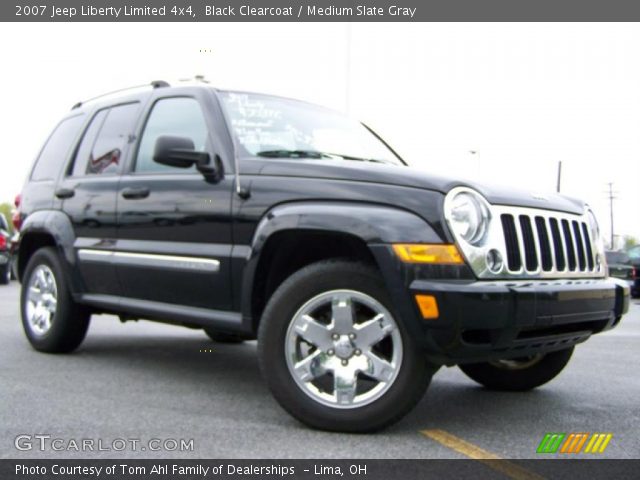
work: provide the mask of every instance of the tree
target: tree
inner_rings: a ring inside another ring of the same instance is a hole
[[[632,247],[640,243],[636,237],[628,235],[623,236],[623,242],[624,242],[623,246],[624,250],[628,250]]]
[[[7,223],[9,227],[9,233],[13,235],[13,227],[11,219],[12,219],[13,206],[9,203],[0,203],[0,214],[4,215],[7,221]]]

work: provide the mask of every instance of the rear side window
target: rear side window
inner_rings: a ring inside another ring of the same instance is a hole
[[[139,107],[139,103],[133,103],[113,107],[99,111],[94,117],[86,130],[77,152],[72,174],[74,176],[105,174],[115,174],[119,172],[123,161],[123,152],[133,131]]]
[[[66,161],[73,146],[82,125],[84,115],[76,115],[76,116],[68,118],[59,123],[47,141],[40,154],[31,175],[31,180],[35,181],[52,180],[56,179],[60,171],[66,163]]]
[[[208,132],[204,115],[198,102],[194,98],[180,97],[159,100],[153,107],[145,126],[140,143],[135,168],[135,172],[164,172],[168,171],[179,172],[193,172],[193,168],[181,170],[168,166],[153,162],[153,155],[157,138],[164,135],[183,137],[192,140],[196,151],[206,151]]]

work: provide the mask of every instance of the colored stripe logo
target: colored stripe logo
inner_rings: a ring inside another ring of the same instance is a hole
[[[555,433],[551,432],[545,434],[537,449],[536,453],[541,454],[553,454],[557,453],[564,454],[575,454],[582,453],[599,454],[603,453],[606,449],[613,436],[613,433],[587,433],[583,432],[569,433]]]

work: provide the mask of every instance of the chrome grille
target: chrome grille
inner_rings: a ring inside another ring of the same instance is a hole
[[[590,274],[601,272],[593,253],[597,250],[593,245],[589,227],[582,217],[541,211],[537,214],[528,209],[527,213],[510,212],[500,214],[504,240],[507,270],[509,274],[563,273],[568,274]]]

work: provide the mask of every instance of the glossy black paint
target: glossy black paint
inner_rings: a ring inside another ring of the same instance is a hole
[[[495,349],[476,350],[462,341],[459,319],[467,315],[488,330],[517,303],[521,309],[547,309],[551,319],[578,307],[559,301],[558,292],[533,289],[533,296],[513,289],[485,289],[467,266],[421,266],[401,263],[389,247],[391,243],[453,243],[442,216],[444,196],[454,186],[471,186],[485,195],[490,202],[582,213],[583,203],[557,195],[544,199],[515,191],[434,176],[405,167],[357,161],[245,158],[236,158],[234,143],[215,90],[207,87],[160,88],[80,107],[86,127],[99,109],[122,103],[139,102],[141,113],[120,156],[122,162],[118,175],[72,176],[73,151],[56,180],[25,183],[21,207],[24,222],[20,241],[27,247],[50,241],[59,247],[75,298],[100,312],[114,312],[126,318],[145,318],[194,326],[209,326],[250,337],[255,335],[260,312],[254,311],[257,279],[263,272],[266,246],[282,232],[309,232],[336,235],[359,242],[379,267],[399,316],[435,362],[446,363],[493,354]],[[136,173],[136,154],[149,112],[158,100],[174,97],[196,98],[205,115],[209,132],[207,157],[215,162],[215,176],[178,168],[160,173]],[[196,257],[220,262],[216,273],[99,261],[78,261],[79,249],[174,257]],[[610,320],[624,310],[620,294],[610,295],[613,287],[604,285],[584,307],[594,322]],[[442,301],[444,323],[422,321],[412,295],[417,292],[432,292]],[[33,248],[21,248],[20,269],[22,273]],[[510,331],[506,324],[495,328]]]
[[[430,279],[411,281],[410,292],[433,294],[437,299],[441,315],[438,319],[430,321],[429,331],[433,344],[430,353],[437,362],[452,364],[531,355],[542,348],[548,351],[565,348],[585,340],[591,335],[614,327],[628,309],[629,291],[625,282],[610,278],[597,280],[573,280],[544,283],[522,282],[482,282],[473,280],[441,281]]]

